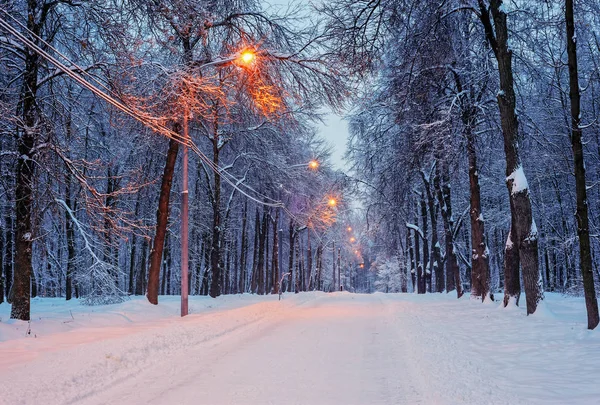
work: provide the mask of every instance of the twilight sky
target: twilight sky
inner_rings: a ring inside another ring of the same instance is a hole
[[[327,142],[333,146],[332,156],[331,161],[335,168],[339,169],[346,170],[347,166],[342,158],[346,148],[346,142],[348,138],[348,127],[346,121],[343,120],[341,116],[334,113],[327,109],[327,113],[324,117],[324,123],[317,123],[317,128],[320,134]],[[265,10],[272,6],[272,11],[279,11],[283,14],[290,5],[300,5],[308,10],[309,5],[313,3],[313,1],[308,2],[295,0],[258,0],[263,2]],[[314,0],[317,2],[324,0]]]

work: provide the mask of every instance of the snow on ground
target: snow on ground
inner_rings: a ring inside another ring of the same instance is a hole
[[[0,304],[0,404],[179,404],[445,404],[600,404],[600,333],[587,331],[583,298],[569,298],[547,293],[544,311],[526,318],[524,308],[499,309],[497,304],[487,305],[446,294],[393,294],[307,293],[284,295],[282,302],[275,296],[227,296],[214,300],[204,297],[190,297],[191,316],[178,318],[179,297],[160,297],[160,306],[154,307],[141,298],[113,306],[87,307],[57,299],[36,299],[32,305],[31,334],[26,335],[28,323],[8,320],[9,305]]]

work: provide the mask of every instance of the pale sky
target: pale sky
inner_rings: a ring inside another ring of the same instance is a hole
[[[324,139],[333,146],[333,152],[331,157],[331,161],[335,168],[343,170],[347,170],[347,165],[343,160],[343,156],[346,149],[346,143],[349,135],[347,122],[340,116],[330,111],[324,118],[324,123],[319,123],[317,127],[319,132]]]
[[[336,169],[347,170],[347,165],[342,158],[346,149],[346,143],[349,135],[347,122],[343,120],[341,116],[332,112],[329,108],[324,118],[324,122],[317,125],[319,133],[333,148],[331,159],[332,163]],[[273,9],[284,12],[292,4],[299,4],[308,6],[309,2],[300,2],[297,0],[261,0],[264,4],[273,6]],[[324,0],[313,0],[318,2]]]

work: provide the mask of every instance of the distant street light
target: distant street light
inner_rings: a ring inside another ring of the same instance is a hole
[[[301,168],[301,167],[305,168],[307,167],[312,170],[317,170],[320,166],[320,162],[316,160],[312,160],[306,163],[295,164],[290,166],[285,167],[284,169]]]
[[[351,237],[350,240],[351,243],[355,242],[357,240],[353,237]]]
[[[335,207],[337,204],[337,202],[335,198],[330,198],[328,202],[328,205],[331,207]]]
[[[347,229],[348,232],[351,232],[352,230],[353,229],[349,226]]]

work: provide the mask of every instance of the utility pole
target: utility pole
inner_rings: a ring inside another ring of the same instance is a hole
[[[184,111],[183,125],[184,139],[185,143],[183,147],[183,155],[182,176],[183,174],[182,189],[181,228],[181,317],[188,315],[188,260],[189,256],[188,251],[188,222],[189,214],[188,209],[189,203],[188,180],[188,148],[187,143],[189,139],[189,109],[186,103]]]
[[[336,256],[335,239],[333,242],[333,264],[332,262],[333,270],[333,281],[332,279],[333,284],[332,288],[332,292],[335,292],[337,288],[336,277]]]

